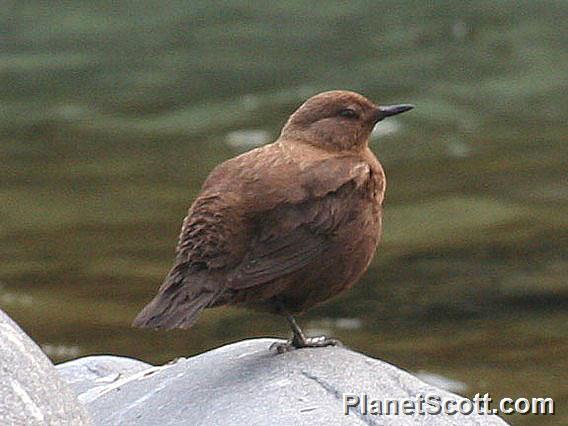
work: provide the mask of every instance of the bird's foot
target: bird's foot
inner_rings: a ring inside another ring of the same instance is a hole
[[[330,346],[342,346],[342,343],[338,340],[333,338],[329,338],[325,336],[312,337],[306,338],[298,338],[295,336],[291,339],[284,343],[278,342],[273,343],[268,350],[275,350],[279,353],[283,353],[303,348],[314,348]]]

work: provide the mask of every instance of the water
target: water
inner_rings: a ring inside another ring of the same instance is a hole
[[[309,330],[329,332],[353,348],[412,370],[436,373],[467,384],[466,395],[489,392],[494,396],[552,396],[559,407],[566,407],[568,264],[567,106],[568,58],[565,52],[567,5],[562,1],[474,2],[441,1],[432,6],[420,1],[327,3],[316,8],[292,1],[269,5],[234,1],[217,8],[209,2],[147,1],[108,5],[104,2],[75,2],[72,7],[31,2],[7,2],[1,13],[0,78],[0,304],[57,362],[94,352],[136,356],[156,364],[248,337],[288,334],[284,320],[233,308],[207,311],[191,331],[157,332],[130,329],[129,322],[153,294],[170,266],[181,221],[200,185],[214,165],[276,135],[285,119],[303,100],[318,91],[337,88],[355,89],[382,103],[411,102],[418,108],[376,129],[373,146],[388,174],[384,241],[367,276],[349,292],[299,319]],[[553,417],[520,416],[507,419],[514,424],[564,424],[568,418],[562,411]]]

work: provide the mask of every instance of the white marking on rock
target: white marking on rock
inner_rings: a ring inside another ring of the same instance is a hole
[[[92,388],[83,393],[78,396],[78,400],[83,404],[89,404],[107,393],[111,392],[132,381],[143,379],[151,376],[157,372],[171,367],[173,364],[166,364],[166,365],[154,367],[144,370],[132,375],[119,380],[108,386],[101,386],[94,388]]]
[[[10,378],[10,382],[13,390],[16,395],[20,398],[31,415],[39,421],[44,421],[44,416],[41,410],[35,403],[25,389],[16,379]]]

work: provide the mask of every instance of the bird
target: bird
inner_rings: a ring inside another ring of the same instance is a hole
[[[133,327],[166,329],[191,327],[205,308],[233,305],[285,316],[289,323],[293,336],[287,342],[275,344],[278,352],[311,347],[320,347],[339,344],[337,340],[323,336],[307,337],[295,320],[295,316],[353,286],[367,269],[374,255],[382,234],[382,220],[386,181],[384,169],[369,147],[371,133],[376,124],[386,118],[411,110],[414,105],[406,104],[379,106],[360,94],[345,90],[334,90],[317,94],[304,102],[289,118],[275,141],[232,158],[215,167],[207,178],[184,219],[176,247],[174,264],[154,297],[133,320]]]

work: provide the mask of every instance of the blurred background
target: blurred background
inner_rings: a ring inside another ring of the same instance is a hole
[[[379,103],[414,103],[415,111],[379,124],[371,145],[386,169],[388,180],[384,240],[366,277],[350,291],[299,319],[312,333],[331,333],[350,347],[413,371],[439,374],[461,383],[461,394],[489,393],[494,397],[555,397],[558,414],[550,417],[521,416],[506,419],[514,424],[567,424],[568,390],[565,385],[568,367],[568,118],[568,1],[425,1],[275,2],[172,0],[51,2],[3,0],[0,15],[0,305],[57,362],[89,354],[113,353],[161,363],[252,336],[287,336],[288,328],[284,319],[235,309],[208,310],[190,331],[157,332],[130,329],[131,320],[155,292],[171,264],[181,221],[209,171],[221,161],[276,138],[287,116],[308,97],[322,90],[347,89],[359,91]]]

